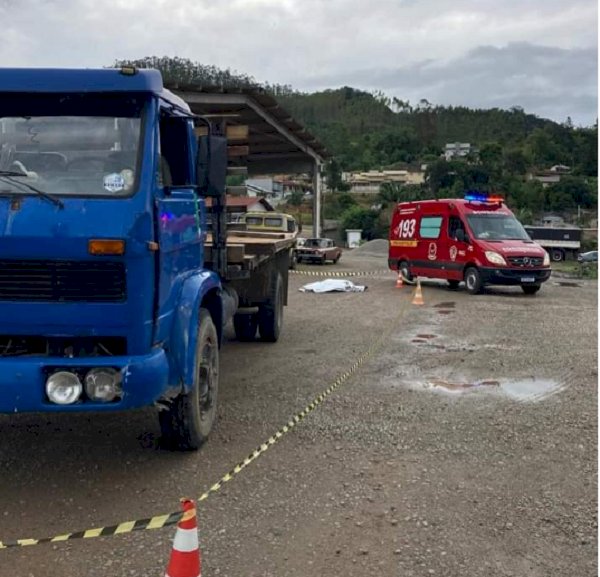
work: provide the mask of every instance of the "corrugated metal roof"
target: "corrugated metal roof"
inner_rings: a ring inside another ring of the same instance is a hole
[[[228,124],[249,125],[249,157],[257,157],[264,158],[270,155],[305,155],[322,162],[331,156],[323,144],[281,106],[274,97],[261,88],[224,88],[176,83],[165,83],[165,87],[184,99],[195,114],[225,119]]]

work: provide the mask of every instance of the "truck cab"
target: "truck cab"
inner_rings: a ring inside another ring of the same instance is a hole
[[[0,391],[0,412],[55,411],[116,411],[147,406],[158,406],[162,432],[178,449],[196,449],[206,440],[215,417],[218,382],[218,357],[224,324],[231,315],[232,305],[218,273],[205,267],[205,197],[225,194],[226,140],[211,133],[196,138],[196,125],[209,123],[195,117],[182,99],[164,89],[159,71],[126,68],[97,70],[0,69]]]

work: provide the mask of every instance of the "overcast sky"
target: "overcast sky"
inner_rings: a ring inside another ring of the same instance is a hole
[[[570,116],[576,125],[591,125],[597,118],[598,63],[597,0],[119,0],[0,0],[2,36],[0,43],[0,66],[100,67],[112,64],[117,59],[151,56],[177,56],[249,74],[257,80],[291,85],[298,89],[310,91],[347,85],[367,90],[379,90],[415,104],[423,97],[434,104],[464,105],[481,108],[522,106],[526,111],[561,122]]]

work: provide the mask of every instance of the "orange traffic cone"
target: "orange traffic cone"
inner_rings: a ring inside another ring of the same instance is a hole
[[[421,287],[420,282],[420,281],[417,277],[417,285],[416,289],[412,303],[414,305],[424,305],[424,304]]]
[[[199,546],[195,504],[193,500],[182,499],[182,505],[184,512],[183,516],[178,525],[174,541],[170,559],[166,572],[164,577],[201,577],[201,558]]]
[[[400,271],[398,271],[398,275],[396,283],[396,288],[403,288],[403,283],[402,272]]]

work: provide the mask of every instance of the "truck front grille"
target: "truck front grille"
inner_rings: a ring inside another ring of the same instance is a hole
[[[126,299],[126,279],[124,263],[104,261],[57,261],[35,260],[8,260],[0,259],[0,301],[64,302],[120,302]]]
[[[512,257],[508,257],[508,260],[511,265],[522,267],[538,267],[543,265],[543,257],[532,257],[514,256]]]

